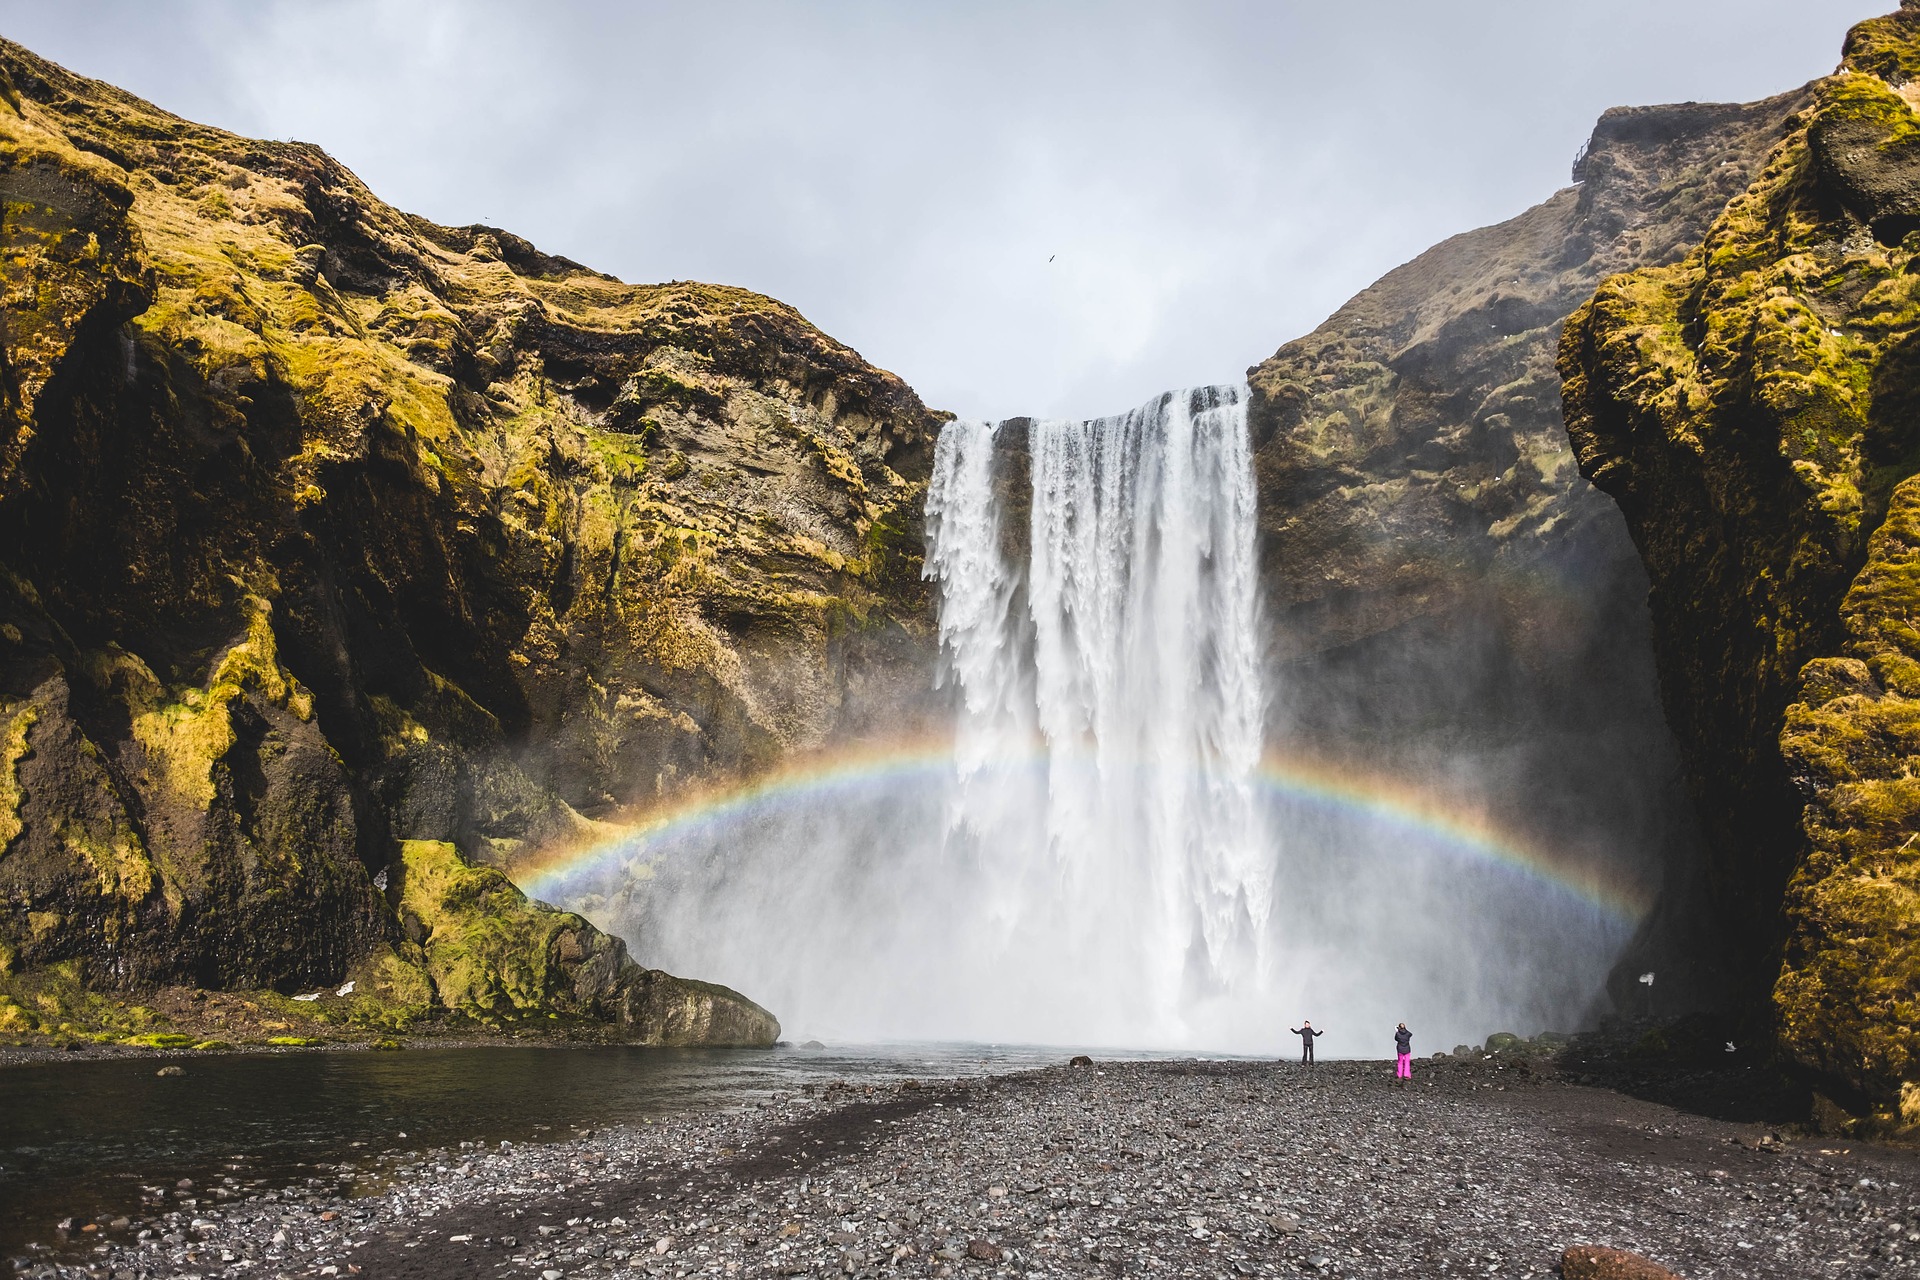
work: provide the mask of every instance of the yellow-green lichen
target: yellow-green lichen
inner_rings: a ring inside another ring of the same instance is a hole
[[[0,708],[0,856],[4,856],[11,843],[24,829],[21,809],[24,799],[19,782],[18,767],[28,749],[28,735],[39,714],[32,703],[20,703],[11,708]]]
[[[396,946],[383,942],[353,969],[354,997],[347,1007],[347,1018],[353,1025],[388,1030],[403,1030],[434,1015],[436,1002],[435,988],[427,971],[426,955],[420,946],[409,943]]]
[[[449,842],[407,841],[402,846],[404,873],[401,911],[417,919],[426,932],[423,942],[427,971],[439,1002],[448,1010],[477,1017],[508,1017],[550,1008],[556,996],[565,998],[562,961],[584,959],[579,940],[588,926],[580,917],[535,904],[498,869],[467,864]]]
[[[1741,810],[1707,813],[1729,842],[1776,839],[1798,858],[1784,902],[1784,959],[1771,989],[1783,1044],[1792,1055],[1888,1112],[1920,1071],[1920,625],[1920,436],[1912,422],[1920,396],[1920,242],[1889,235],[1880,220],[1901,198],[1874,164],[1920,162],[1920,119],[1902,88],[1920,64],[1920,24],[1904,13],[1855,28],[1843,73],[1822,82],[1755,182],[1728,204],[1699,249],[1677,264],[1609,279],[1568,323],[1562,353],[1568,428],[1587,474],[1620,497],[1648,559],[1681,728],[1713,773],[1700,787]],[[1802,809],[1799,832],[1744,832],[1753,804],[1737,774],[1772,749],[1800,792],[1774,798],[1783,814]],[[1757,717],[1744,738],[1730,736],[1728,704]]]
[[[71,861],[61,885],[97,881],[115,912],[29,895],[16,943],[24,954],[84,927],[127,962],[125,930],[138,929],[148,969],[218,968],[221,955],[174,956],[168,921],[199,923],[180,946],[230,947],[240,931],[209,909],[238,880],[249,909],[298,910],[308,889],[364,880],[319,864],[347,813],[345,758],[369,744],[403,790],[414,764],[463,788],[510,741],[540,741],[605,762],[611,778],[649,755],[668,723],[676,745],[730,766],[767,759],[830,728],[845,660],[829,644],[898,610],[925,636],[924,589],[878,590],[866,539],[876,526],[899,559],[921,487],[885,465],[893,444],[925,445],[930,418],[905,387],[770,298],[716,285],[629,285],[544,255],[504,231],[438,227],[390,208],[318,149],[205,129],[0,42],[0,64],[34,89],[0,117],[0,167],[42,166],[0,210],[0,286],[8,316],[11,422],[0,422],[0,482],[34,438],[36,396],[86,326],[131,346],[104,354],[102,451],[160,441],[165,457],[129,478],[124,563],[147,595],[105,582],[71,682],[105,699],[115,740],[83,744],[91,803],[49,827]],[[366,895],[345,906],[361,993],[321,1000],[326,1018],[395,1026],[434,1012],[568,1008],[569,930],[458,861],[414,877],[442,888],[430,944],[367,941],[402,936]],[[374,709],[371,744],[331,739],[355,714],[323,726],[287,661],[405,634],[378,663],[344,651],[345,706]],[[570,811],[551,790],[520,777],[501,828]],[[326,616],[338,601],[371,624],[333,632]],[[237,976],[247,983],[317,980],[285,969]],[[769,662],[764,627],[800,655]],[[66,584],[43,581],[56,610],[74,609]],[[144,624],[163,599],[181,613]],[[650,715],[612,714],[641,699]],[[196,542],[190,525],[222,525]]]
[[[245,637],[228,646],[216,662],[206,686],[180,690],[178,699],[140,710],[132,718],[133,737],[145,748],[156,770],[156,784],[203,809],[214,800],[213,767],[235,744],[230,709],[234,700],[250,693],[268,702],[286,707],[302,720],[312,719],[312,697],[280,665],[271,626],[271,606],[262,597],[249,597]]]

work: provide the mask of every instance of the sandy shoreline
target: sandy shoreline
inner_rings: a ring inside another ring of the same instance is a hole
[[[1920,1151],[1819,1139],[1764,1142],[1765,1128],[1717,1121],[1490,1061],[1423,1063],[1412,1089],[1394,1089],[1384,1063],[1330,1062],[1310,1071],[1291,1064],[1194,1061],[1063,1066],[972,1081],[819,1089],[546,1143],[442,1150],[359,1171],[358,1185],[316,1175],[305,1188],[167,1211],[146,1222],[86,1235],[103,1243],[24,1259],[20,1275],[437,1277],[889,1275],[1548,1275],[1565,1245],[1589,1241],[1639,1250],[1693,1279],[1779,1274],[1910,1276],[1920,1256]]]

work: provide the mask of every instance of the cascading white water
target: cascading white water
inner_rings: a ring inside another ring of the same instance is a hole
[[[1259,980],[1262,931],[1271,907],[1273,859],[1249,785],[1260,755],[1263,700],[1258,632],[1255,506],[1242,387],[1172,392],[1124,416],[1078,422],[952,423],[941,433],[927,507],[927,574],[940,585],[940,630],[948,677],[957,688],[957,784],[948,819],[951,854],[975,867],[991,893],[992,946],[1019,960],[1032,1000],[1052,1006],[1051,1018],[1084,1028],[1082,1038],[1178,1043],[1198,998],[1237,992]],[[1029,478],[1006,474],[1002,437],[1025,432]],[[1027,489],[1028,528],[1007,530],[1005,508]],[[1024,563],[1005,547],[1025,545]]]
[[[953,756],[883,742],[878,764],[816,779],[611,848],[568,879],[561,901],[633,940],[643,963],[728,983],[773,1008],[795,1038],[963,1040],[1273,1052],[1302,1016],[1335,1028],[1326,1053],[1385,1052],[1396,1020],[1407,1019],[1430,1045],[1574,1022],[1624,941],[1632,922],[1512,870],[1486,842],[1463,841],[1418,805],[1261,765],[1266,689],[1245,388],[1219,387],[1166,395],[1127,415],[1081,422],[949,423],[940,434],[926,510],[926,574],[937,585],[943,685],[953,701]],[[1484,751],[1465,766],[1485,789],[1502,783]]]

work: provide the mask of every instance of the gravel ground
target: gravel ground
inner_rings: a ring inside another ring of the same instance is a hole
[[[1603,1243],[1642,1252],[1692,1279],[1769,1276],[1920,1277],[1920,1151],[1819,1139],[1778,1141],[1763,1128],[1715,1121],[1491,1061],[1422,1063],[1412,1088],[1395,1089],[1385,1063],[1328,1062],[1319,1066],[1201,1061],[1066,1066],[979,1081],[822,1089],[550,1143],[381,1156],[300,1189],[221,1200],[221,1188],[157,1188],[152,1220],[76,1228],[66,1247],[15,1262],[27,1277],[524,1277],[531,1280],[610,1274],[750,1276],[1325,1275],[1360,1277],[1549,1275],[1567,1244]]]

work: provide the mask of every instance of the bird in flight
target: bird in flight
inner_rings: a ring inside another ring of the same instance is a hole
[[[1053,261],[1057,255],[1050,255],[1048,260],[1050,264]]]

